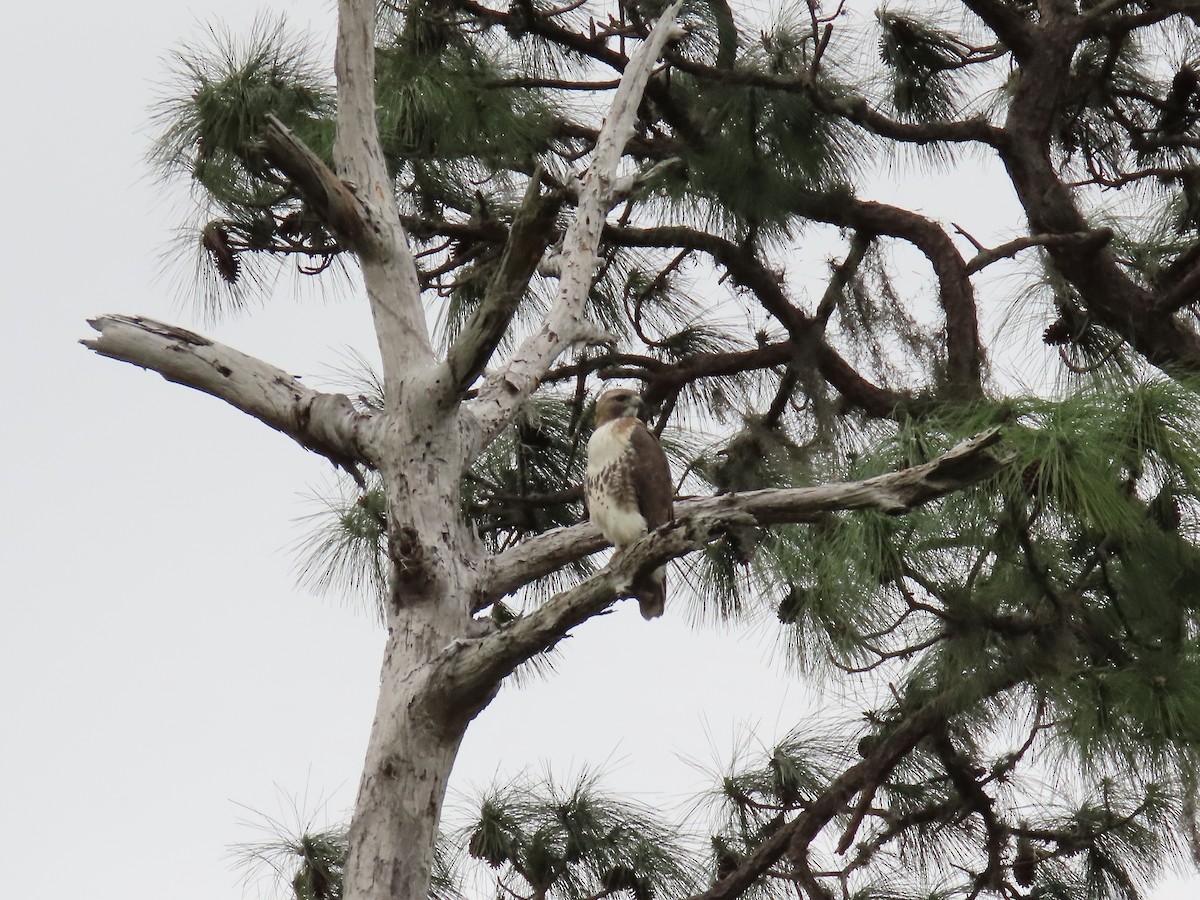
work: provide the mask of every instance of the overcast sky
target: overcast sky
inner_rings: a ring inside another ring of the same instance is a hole
[[[365,612],[296,588],[290,545],[305,532],[297,519],[316,509],[306,495],[331,481],[327,463],[223,404],[81,348],[88,316],[110,312],[148,315],[193,328],[319,384],[347,347],[372,348],[368,310],[353,292],[295,299],[286,280],[266,308],[213,324],[200,320],[162,262],[187,207],[153,182],[146,161],[151,103],[162,93],[168,50],[214,20],[243,31],[263,9],[234,0],[183,2],[6,3],[0,34],[5,130],[0,142],[2,309],[11,326],[0,358],[6,394],[0,517],[3,613],[0,629],[0,831],[6,895],[29,900],[66,898],[203,900],[260,895],[266,884],[244,881],[229,847],[266,838],[264,820],[337,822],[351,806],[374,707],[382,634]],[[452,785],[458,794],[547,762],[560,774],[600,767],[613,788],[668,807],[708,784],[705,773],[747,742],[768,746],[812,713],[811,695],[796,674],[769,660],[772,644],[760,635],[693,627],[678,613],[648,625],[627,603],[566,641],[556,678],[505,690],[469,732]],[[298,2],[276,6],[329,47],[331,3]],[[1162,887],[1155,900],[1192,897],[1200,879]]]

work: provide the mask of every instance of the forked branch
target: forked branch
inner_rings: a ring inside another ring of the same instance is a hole
[[[470,407],[477,425],[476,451],[485,445],[499,432],[538,385],[555,360],[569,345],[603,336],[586,318],[585,309],[597,261],[597,250],[607,214],[621,185],[617,171],[626,145],[633,133],[638,109],[651,72],[667,41],[676,34],[675,18],[683,3],[677,0],[662,15],[645,40],[630,57],[600,133],[592,159],[582,179],[578,207],[564,239],[562,268],[557,296],[541,327],[522,343],[509,362],[486,380]]]
[[[561,198],[539,194],[540,180],[535,172],[521,207],[514,220],[499,264],[487,287],[485,296],[448,353],[445,364],[449,373],[446,403],[457,402],[482,373],[505,334],[554,229]]]

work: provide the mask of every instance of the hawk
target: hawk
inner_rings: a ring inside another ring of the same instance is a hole
[[[671,521],[673,517],[673,485],[667,458],[658,440],[637,415],[643,403],[636,392],[626,389],[612,389],[602,394],[597,403],[594,433],[588,442],[585,493],[591,519],[619,552],[650,531]],[[647,619],[661,617],[665,604],[665,570],[660,567],[634,584],[631,592],[639,601],[642,616]]]

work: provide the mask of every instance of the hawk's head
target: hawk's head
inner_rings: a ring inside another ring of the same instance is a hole
[[[618,388],[606,391],[598,399],[596,408],[595,423],[597,428],[614,419],[626,416],[637,417],[643,405],[641,398],[635,391],[625,388]]]

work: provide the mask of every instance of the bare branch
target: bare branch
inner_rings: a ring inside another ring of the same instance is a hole
[[[346,395],[324,393],[308,388],[287,372],[187,330],[140,317],[105,315],[88,321],[99,337],[80,341],[85,346],[103,356],[155,371],[167,380],[213,395],[293,439],[306,449],[322,455],[363,483],[358,464],[372,465],[368,449],[370,415],[355,408]]]
[[[1099,4],[1084,15],[1085,33],[1088,37],[1101,34],[1113,36],[1129,33],[1137,29],[1163,21],[1173,16],[1182,14],[1193,16],[1200,15],[1200,4],[1183,0],[1167,3],[1149,4],[1147,9],[1129,13],[1113,14],[1121,11],[1122,7],[1129,5],[1129,0],[1108,0]]]
[[[627,596],[638,577],[665,561],[699,549],[718,535],[720,520],[693,516],[657,530],[613,557],[607,566],[578,585],[557,594],[535,611],[487,637],[453,645],[438,663],[440,670],[430,681],[438,686],[437,696],[430,700],[436,707],[453,708],[486,702],[500,682],[522,663],[556,644],[572,628],[603,611],[619,597]]]
[[[781,364],[794,357],[815,356],[820,374],[849,401],[873,417],[886,418],[910,404],[911,398],[905,394],[880,387],[868,381],[823,340],[824,324],[817,318],[809,317],[791,303],[784,290],[781,277],[757,257],[753,249],[696,229],[682,226],[643,228],[609,225],[604,233],[606,239],[621,245],[690,248],[707,253],[740,285],[753,292],[762,306],[786,327],[793,340],[782,344],[767,345],[773,358],[764,353],[760,362],[752,351],[714,355],[712,360],[698,353],[693,359],[701,361],[701,366],[694,367],[688,362],[674,370],[661,372],[647,388],[647,402],[655,402],[680,384],[698,377]],[[702,370],[711,360],[717,363],[715,371]]]
[[[964,261],[949,236],[933,221],[907,210],[872,201],[861,201],[846,194],[828,193],[809,195],[796,211],[818,221],[856,229],[862,236],[887,235],[910,242],[927,257],[939,281],[939,299],[946,316],[947,340],[947,371],[954,385],[968,395],[975,396],[981,391],[982,350],[980,342],[974,296]],[[795,339],[813,331],[816,323],[792,305],[783,292],[779,277],[767,269],[750,250],[725,239],[690,228],[674,227],[644,229],[609,227],[605,235],[612,241],[642,245],[692,247],[708,253],[731,273],[737,282],[753,291],[761,304],[787,328]]]
[[[826,327],[839,300],[843,297],[846,286],[856,274],[874,239],[872,235],[855,232],[849,251],[843,262],[833,267],[830,280],[817,307],[814,317],[822,329]]]
[[[991,249],[984,248],[959,227],[955,226],[957,232],[968,239],[979,252],[966,265],[966,273],[973,274],[1002,259],[1011,258],[1024,249],[1036,246],[1044,247],[1055,246],[1075,247],[1085,251],[1097,249],[1110,241],[1114,235],[1111,229],[1103,228],[1092,231],[1062,234],[1042,234],[1020,237]]]
[[[830,192],[825,194],[814,194],[798,205],[797,211],[814,219],[843,227],[852,227],[864,234],[886,235],[909,242],[924,255],[933,269],[939,285],[938,300],[945,314],[946,334],[946,374],[951,388],[962,397],[978,397],[982,392],[983,351],[980,339],[974,293],[964,261],[953,241],[937,222],[909,210],[873,201],[862,201],[848,195]]]

